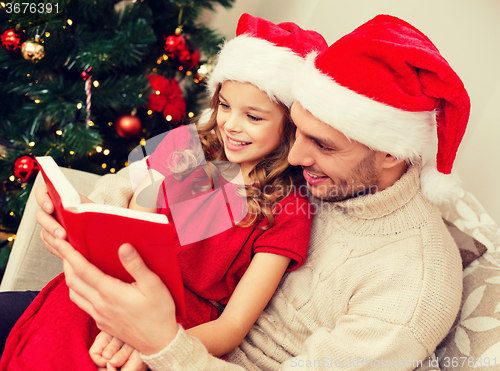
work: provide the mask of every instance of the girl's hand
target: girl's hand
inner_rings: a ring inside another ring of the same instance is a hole
[[[91,357],[98,368],[98,370],[117,370],[120,366],[122,371],[147,371],[147,366],[142,361],[137,351],[120,340],[102,331],[96,338],[89,351]]]
[[[46,247],[51,253],[62,259],[61,256],[54,245],[54,241],[56,238],[65,239],[67,238],[66,232],[62,226],[56,221],[52,215],[54,211],[54,206],[47,192],[47,189],[45,185],[40,185],[35,190],[35,198],[40,208],[36,214],[36,219],[42,228],[40,236]],[[93,202],[86,197],[80,194],[81,202],[84,203]]]
[[[120,369],[120,371],[147,371],[148,369],[147,365],[143,362],[137,350],[133,350],[130,356],[123,365]],[[102,371],[117,371],[119,366],[113,366],[112,361],[110,361],[106,366],[107,368]]]
[[[63,264],[67,284],[70,289],[70,299],[95,319],[99,329],[111,335],[120,339],[145,355],[150,355],[158,352],[166,347],[176,336],[178,329],[175,316],[175,305],[170,293],[159,277],[147,268],[142,259],[134,248],[129,244],[122,245],[119,250],[119,257],[125,269],[129,272],[136,282],[128,284],[105,274],[89,262],[67,242],[60,239],[55,239],[55,246],[63,258]]]

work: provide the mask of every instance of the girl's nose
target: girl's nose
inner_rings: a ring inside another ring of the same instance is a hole
[[[240,120],[239,119],[236,114],[232,113],[231,113],[226,122],[224,126],[225,126],[225,129],[229,132],[240,132],[241,130]]]

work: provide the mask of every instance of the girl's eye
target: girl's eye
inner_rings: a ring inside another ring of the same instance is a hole
[[[223,102],[220,102],[219,105],[221,108],[226,109],[226,110],[230,108],[231,107],[227,104]]]
[[[247,116],[250,120],[255,121],[261,121],[262,119],[262,118],[252,115],[248,114]]]

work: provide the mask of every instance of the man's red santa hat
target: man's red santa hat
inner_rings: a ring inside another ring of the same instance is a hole
[[[294,84],[293,90],[296,100],[307,110],[320,120],[340,131],[350,139],[357,141],[376,151],[386,152],[397,158],[412,162],[419,159],[435,133],[434,128],[437,123],[438,150],[435,164],[427,164],[423,169],[421,175],[422,190],[427,198],[436,203],[452,198],[458,189],[458,178],[451,173],[457,150],[465,132],[470,110],[470,100],[462,82],[432,42],[420,31],[406,22],[392,16],[379,15],[337,41],[322,53],[309,55],[303,68]]]
[[[291,92],[291,86],[297,72],[302,68],[305,56],[312,51],[322,52],[328,47],[324,38],[317,32],[303,29],[294,23],[290,22],[275,24],[264,19],[247,14],[243,14],[239,19],[235,38],[225,43],[218,55],[217,63],[210,77],[207,85],[210,95],[213,95],[218,85],[228,80],[251,83],[267,94],[273,101],[282,103],[290,107],[293,101],[293,96]]]

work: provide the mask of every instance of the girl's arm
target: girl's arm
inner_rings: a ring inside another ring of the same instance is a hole
[[[157,210],[156,205],[157,198],[164,176],[156,170],[149,169],[147,174],[141,182],[135,191],[133,196],[129,204],[129,208],[131,209],[149,212],[152,213],[156,213]]]
[[[188,333],[200,339],[210,353],[216,356],[221,356],[227,353],[239,345],[268,303],[275,291],[291,259],[287,257],[270,253],[256,253],[247,270],[241,279],[222,314],[218,319],[187,330]]]

